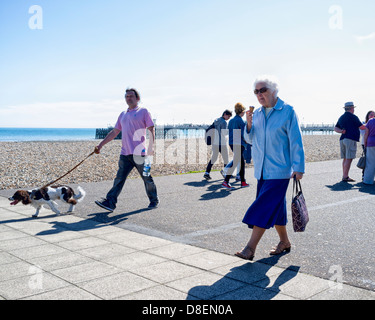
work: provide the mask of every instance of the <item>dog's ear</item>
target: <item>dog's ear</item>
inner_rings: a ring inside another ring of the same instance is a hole
[[[22,203],[25,205],[31,204],[32,202],[30,198],[30,194],[26,191],[22,191]]]

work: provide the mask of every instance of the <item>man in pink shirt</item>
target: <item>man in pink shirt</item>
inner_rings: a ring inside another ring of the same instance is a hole
[[[119,164],[119,169],[112,188],[108,193],[105,200],[99,201],[94,201],[97,205],[111,212],[115,210],[118,198],[129,174],[135,166],[144,182],[147,195],[150,201],[148,208],[151,209],[157,208],[159,203],[156,186],[151,176],[143,176],[144,159],[146,155],[152,156],[154,152],[153,147],[155,139],[155,133],[154,124],[147,109],[139,107],[140,95],[135,89],[127,89],[125,96],[126,103],[129,107],[128,110],[121,113],[114,128],[95,149],[95,153],[99,154],[102,147],[109,142],[116,138],[121,131],[122,133],[122,146]],[[147,130],[150,132],[150,140],[147,152],[145,143]]]

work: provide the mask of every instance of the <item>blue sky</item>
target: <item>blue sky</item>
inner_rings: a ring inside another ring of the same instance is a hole
[[[294,106],[302,123],[334,123],[343,112],[342,107],[346,101],[354,101],[357,106],[356,113],[362,120],[369,109],[375,109],[375,100],[373,94],[375,67],[375,5],[375,1],[283,0],[254,1],[250,0],[192,0],[188,1],[152,0],[129,1],[125,0],[34,0],[0,0],[0,127],[103,127],[115,123],[119,113],[126,108],[123,96],[126,87],[136,87],[142,95],[142,106],[147,107],[158,124],[175,123],[209,123],[226,109],[232,109],[236,103],[259,106],[251,91],[254,79],[261,74],[275,75],[280,81],[280,97]],[[36,12],[28,13],[31,5],[38,5],[42,10],[42,29],[30,29],[29,24]]]

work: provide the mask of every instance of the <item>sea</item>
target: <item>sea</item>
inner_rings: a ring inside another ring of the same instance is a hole
[[[80,141],[95,140],[96,128],[0,128],[0,141],[5,142],[37,141]]]

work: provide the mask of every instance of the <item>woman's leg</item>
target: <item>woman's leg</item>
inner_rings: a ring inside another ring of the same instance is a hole
[[[256,248],[266,229],[260,228],[255,226],[254,225],[252,234],[250,239],[247,245],[241,252],[237,252],[235,255],[243,259],[249,260],[253,260],[253,259],[255,255]]]
[[[270,252],[271,255],[279,255],[285,252],[290,252],[291,248],[291,244],[289,240],[286,228],[286,226],[275,225],[275,227],[279,235],[280,239],[280,241],[276,248],[273,248]]]
[[[275,225],[275,228],[279,236],[280,240],[280,242],[283,242],[287,244],[291,244],[290,243],[287,232],[286,226],[281,226]]]
[[[229,183],[229,181],[232,176],[235,166],[237,162],[235,162],[236,160],[235,146],[234,145],[230,145],[230,147],[233,153],[233,159],[226,167],[226,173],[225,182]],[[231,163],[231,167],[230,165]]]
[[[241,151],[240,170],[239,175],[240,173],[241,182],[246,182],[245,177],[245,160],[244,156],[245,148],[244,146],[241,146]]]
[[[252,249],[255,254],[255,251],[259,242],[264,234],[266,230],[266,229],[261,228],[254,226],[253,229],[251,237],[247,245],[248,247]]]

